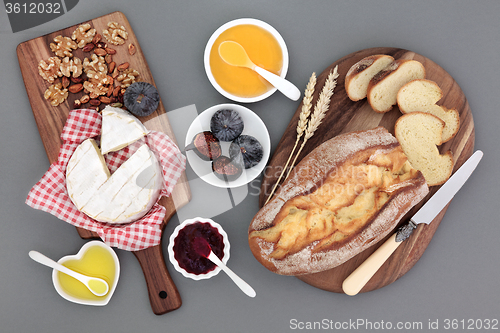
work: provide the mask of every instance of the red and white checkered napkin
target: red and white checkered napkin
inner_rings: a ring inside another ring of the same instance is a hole
[[[95,110],[71,110],[61,135],[62,143],[57,162],[53,163],[43,177],[29,192],[26,202],[30,207],[48,212],[61,219],[77,227],[83,228],[97,233],[104,242],[110,246],[129,251],[136,251],[159,244],[161,239],[161,225],[164,218],[166,209],[157,203],[152,207],[151,211],[139,220],[128,224],[116,225],[99,222],[90,218],[75,207],[67,193],[65,175],[67,163],[75,149],[85,140],[89,138],[98,139],[101,131],[101,116]],[[163,132],[150,131],[146,137],[127,147],[117,152],[110,153],[105,156],[106,162],[111,173],[115,170],[144,143],[148,145],[151,151],[155,152],[163,170],[164,184],[160,197],[170,195],[176,183],[186,166],[186,159],[174,142]]]

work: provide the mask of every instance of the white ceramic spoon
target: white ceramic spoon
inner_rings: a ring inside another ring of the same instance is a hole
[[[224,41],[219,46],[218,51],[221,58],[227,63],[232,66],[245,67],[253,70],[259,74],[287,97],[295,101],[299,99],[301,94],[298,88],[290,82],[285,79],[266,70],[254,64],[249,57],[242,45],[233,41]]]
[[[78,280],[84,284],[94,295],[99,296],[103,296],[107,294],[109,290],[108,283],[102,279],[98,278],[92,277],[87,276],[74,271],[56,262],[42,254],[36,251],[30,251],[29,256],[35,261],[39,263],[57,270],[70,276]]]
[[[200,255],[210,260],[224,271],[243,292],[250,297],[255,297],[256,293],[254,289],[247,283],[238,276],[231,270],[211,251],[211,247],[205,239],[201,237],[196,237],[193,243],[195,251]]]

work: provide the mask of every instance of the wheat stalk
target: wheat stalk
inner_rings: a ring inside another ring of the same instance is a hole
[[[308,119],[310,115],[311,111],[312,104],[312,100],[316,83],[316,74],[313,72],[306,87],[305,93],[304,94],[303,103],[298,123],[296,130],[297,132],[296,141],[294,146],[284,167],[280,174],[279,178],[274,185],[272,190],[265,203],[267,203],[273,195],[285,172],[288,166],[298,144],[300,140],[307,128]]]
[[[305,130],[304,139],[293,161],[285,179],[289,176],[297,159],[306,143],[314,134],[314,133],[322,122],[329,108],[330,100],[337,83],[336,79],[338,78],[338,71],[337,73],[338,65],[329,74],[326,80],[315,107],[307,126],[307,129]]]

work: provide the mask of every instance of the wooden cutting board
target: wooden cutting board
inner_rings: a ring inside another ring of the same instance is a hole
[[[345,76],[351,66],[366,56],[377,54],[388,54],[397,59],[413,59],[422,63],[426,70],[426,78],[435,81],[443,91],[443,97],[437,104],[459,110],[461,124],[458,134],[451,140],[438,147],[441,153],[451,150],[454,154],[455,164],[454,171],[463,164],[473,152],[475,131],[471,111],[465,95],[452,77],[441,67],[426,57],[410,51],[396,48],[378,47],[359,51],[348,55],[333,63],[318,76],[313,102],[315,104],[321,89],[330,71],[337,65],[339,74],[338,83],[331,101],[329,110],[325,119],[311,139],[306,144],[297,161],[299,161],[321,143],[342,133],[370,129],[381,125],[393,134],[395,121],[402,115],[396,105],[389,113],[379,114],[373,111],[365,99],[354,103],[348,98],[344,88]],[[405,241],[378,271],[360,292],[365,292],[377,289],[392,283],[409,271],[422,255],[439,225],[446,211],[447,207],[428,225],[419,225],[410,238]],[[302,105],[301,103],[291,120],[270,161],[269,168],[264,175],[261,187],[260,206],[264,203],[288,158],[296,139],[296,128]],[[315,287],[334,292],[343,292],[341,287],[343,280],[383,243],[392,233],[387,238],[337,267],[323,272],[297,277],[303,281]],[[408,223],[409,219],[437,190],[438,186],[430,187],[430,194],[401,220],[400,225]]]
[[[140,73],[138,80],[155,84],[142,50],[129,22],[122,12],[114,12],[22,43],[17,46],[17,54],[23,78],[34,116],[50,163],[57,161],[59,151],[61,143],[60,135],[75,99],[79,99],[84,93],[70,94],[66,102],[56,107],[51,106],[43,97],[45,90],[51,85],[38,74],[38,64],[41,59],[47,59],[54,55],[50,49],[49,45],[57,35],[71,37],[72,33],[80,24],[89,23],[102,35],[102,31],[106,29],[108,22],[114,21],[125,27],[128,33],[128,38],[123,45],[118,46],[108,43],[108,46],[118,51],[113,58],[117,65],[127,62]],[[168,272],[163,255],[161,243],[156,246],[134,252],[141,266],[145,276],[151,305],[154,313],[161,314],[180,308],[182,302],[179,293]],[[166,215],[161,227],[163,231],[167,223],[176,211],[190,201],[191,195],[186,176],[184,173],[175,187],[171,196],[167,198],[163,197],[160,202],[166,209]],[[163,101],[160,101],[158,109],[150,116],[140,118],[149,130],[162,131],[175,141],[175,137],[167,117]],[[98,235],[83,229],[78,229],[80,236],[85,239],[96,238]],[[92,52],[84,53],[81,48],[73,51],[73,55],[83,60],[86,56],[90,59]],[[131,42],[136,48],[136,52],[133,56],[128,53],[128,46]]]

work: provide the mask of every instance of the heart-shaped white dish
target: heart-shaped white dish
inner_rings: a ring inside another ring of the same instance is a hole
[[[104,296],[99,297],[94,295],[81,283],[75,279],[67,275],[56,270],[53,270],[52,277],[53,283],[56,290],[64,299],[79,304],[98,306],[104,306],[109,302],[115,290],[119,279],[120,271],[120,266],[118,258],[113,249],[101,241],[91,241],[83,245],[83,246],[76,255],[71,255],[61,258],[58,263],[85,275],[101,278],[105,280],[109,286],[109,292]]]

